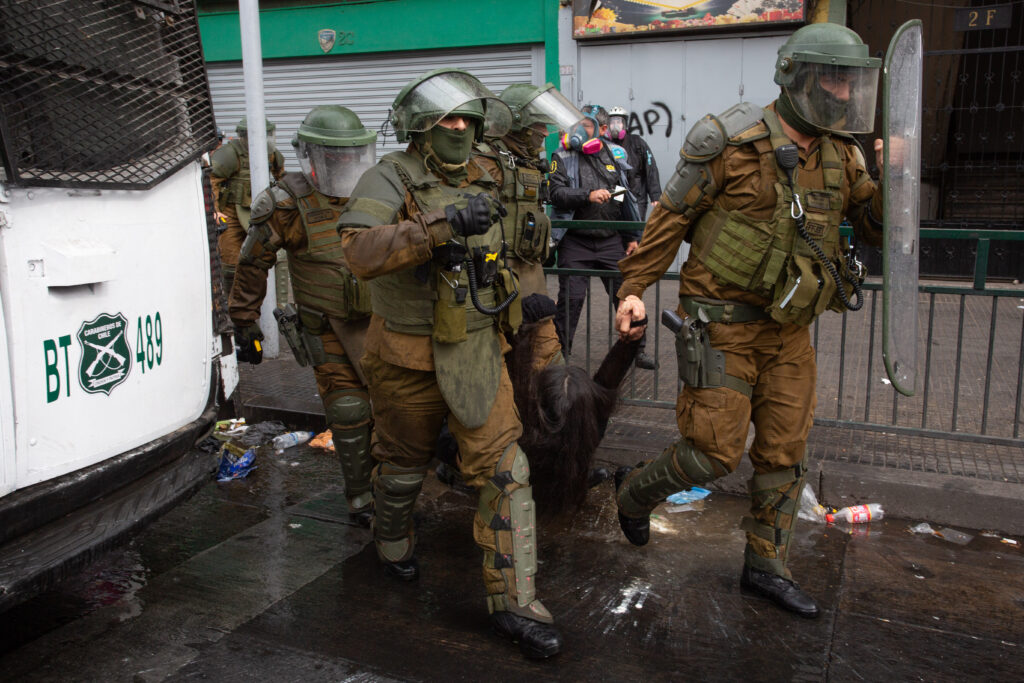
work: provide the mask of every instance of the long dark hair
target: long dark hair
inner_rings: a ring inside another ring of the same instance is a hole
[[[517,406],[523,425],[523,434],[519,442],[529,460],[534,497],[540,517],[551,518],[579,509],[586,497],[589,477],[595,453],[617,404],[619,385],[631,367],[637,351],[638,342],[616,342],[592,379],[582,367],[558,363],[534,370],[533,350],[538,324],[524,324],[512,340],[512,349],[507,358]]]

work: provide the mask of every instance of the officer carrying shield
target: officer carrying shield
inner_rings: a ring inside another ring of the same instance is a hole
[[[647,314],[640,295],[666,271],[683,239],[691,243],[690,255],[680,272],[680,301],[675,318],[680,375],[685,384],[676,406],[681,437],[654,460],[616,473],[620,527],[630,542],[641,546],[649,541],[649,512],[670,493],[711,481],[736,469],[752,422],[756,433],[749,451],[755,474],[750,481],[751,515],[741,522],[748,538],[740,586],[806,618],[818,616],[818,604],[793,581],[787,563],[805,472],[805,447],[815,405],[815,358],[807,326],[825,310],[842,311],[860,308],[862,270],[838,232],[844,216],[862,241],[878,245],[881,237],[881,195],[867,173],[863,153],[850,134],[872,131],[879,64],[856,34],[842,26],[822,23],[801,27],[780,49],[774,77],[782,92],[777,100],[763,109],[744,103],[699,121],[687,135],[677,168],[653,211],[638,249],[619,263],[624,277],[616,321],[621,337],[638,337]],[[880,158],[881,140],[874,145]]]
[[[248,146],[246,117],[242,117],[236,128],[237,137],[220,146],[211,156],[211,189],[219,230],[218,243],[225,283],[225,291],[230,292],[240,250],[250,224],[249,215],[252,201],[249,151]],[[276,126],[267,119],[266,124],[268,152],[268,163],[271,177],[278,180],[284,172],[284,156],[274,145],[273,136]]]
[[[290,305],[275,312],[283,334],[301,365],[312,365],[345,480],[349,514],[368,526],[372,508],[370,440],[371,414],[366,383],[359,366],[369,320],[369,295],[365,284],[359,282],[347,268],[337,230],[338,220],[348,196],[361,174],[374,163],[376,134],[365,129],[356,114],[341,105],[324,105],[313,108],[299,127],[293,142],[302,172],[285,174],[252,202],[251,226],[242,246],[237,271],[229,301],[229,313],[235,325],[238,360],[260,363],[262,356],[259,344],[263,337],[258,324],[260,308],[266,293],[268,270],[275,265],[279,248],[286,251],[297,311]]]
[[[345,255],[355,275],[369,283],[373,308],[362,366],[369,382],[375,429],[373,482],[375,506],[374,541],[386,573],[407,581],[419,577],[412,512],[445,417],[461,451],[460,469],[467,484],[479,490],[479,504],[473,523],[474,538],[483,551],[483,572],[487,603],[496,632],[519,644],[524,656],[541,659],[558,653],[562,641],[550,614],[536,596],[537,544],[529,465],[517,441],[522,432],[503,355],[509,347],[501,333],[515,331],[521,318],[516,279],[506,264],[501,205],[495,198],[498,183],[471,158],[473,142],[483,139],[485,114],[493,137],[500,137],[512,122],[508,108],[468,72],[442,68],[428,73],[406,85],[395,99],[390,119],[399,141],[411,140],[407,150],[388,154],[360,179],[339,222]]]

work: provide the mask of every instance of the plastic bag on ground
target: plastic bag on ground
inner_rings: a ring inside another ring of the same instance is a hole
[[[246,449],[231,443],[225,443],[221,449],[221,458],[217,475],[217,482],[224,482],[244,478],[253,470],[257,468],[254,462],[255,458],[255,448]]]
[[[326,430],[312,439],[309,443],[311,447],[323,449],[330,451],[334,451],[333,437],[331,430]]]
[[[703,488],[694,486],[691,489],[682,491],[668,496],[667,501],[673,504],[682,505],[703,499],[709,495],[711,491]]]
[[[807,521],[822,523],[825,522],[825,517],[827,510],[824,506],[820,505],[816,498],[813,488],[805,485],[801,494],[800,505],[797,518]]]

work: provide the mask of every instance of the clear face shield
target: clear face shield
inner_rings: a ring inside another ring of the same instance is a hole
[[[298,159],[302,172],[317,191],[332,197],[348,197],[363,173],[375,164],[375,144],[346,147],[314,144],[299,140],[296,150]]]
[[[848,66],[807,62],[798,62],[792,84],[784,88],[799,115],[812,125],[835,132],[852,133],[867,133],[873,130],[879,69],[872,67]]]
[[[522,126],[527,127],[533,127],[537,124],[546,125],[548,133],[553,133],[563,130],[568,130],[583,119],[584,115],[575,107],[557,90],[551,88],[542,92],[536,97],[527,103],[522,112]]]
[[[512,115],[507,106],[476,79],[470,75],[456,72],[445,72],[431,77],[415,86],[392,112],[392,124],[396,129],[411,132],[424,132],[432,128],[443,118],[466,103],[476,99],[484,101],[486,110],[485,135],[489,137],[502,137],[512,126]]]

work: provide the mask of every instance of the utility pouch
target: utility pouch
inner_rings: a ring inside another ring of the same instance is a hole
[[[320,337],[331,329],[330,324],[325,315],[319,312],[305,308],[300,305],[298,313],[299,323],[298,330],[307,353],[309,364],[315,367],[327,362],[327,355]]]
[[[302,368],[309,365],[310,359],[301,330],[301,323],[298,313],[290,302],[283,308],[275,308],[273,312],[281,335],[286,341],[291,350],[296,361]]]
[[[521,210],[517,220],[513,242],[513,251],[520,258],[529,262],[539,262],[546,257],[551,230],[549,217],[545,214],[538,210],[525,211]]]
[[[679,379],[689,386],[696,388],[710,388],[725,386],[725,355],[711,347],[708,323],[696,317],[689,317],[684,320],[672,311],[665,310],[662,315],[662,323],[675,332]]]
[[[523,322],[522,303],[522,297],[517,295],[499,315],[499,330],[508,335],[514,335]],[[502,268],[498,273],[498,279],[496,285],[498,301],[504,301],[511,293],[519,291],[518,277],[510,268]]]
[[[776,288],[771,305],[766,309],[774,321],[781,323],[791,323],[804,326],[808,325],[825,310],[835,293],[835,286],[831,278],[814,256],[796,253],[787,265],[787,276],[781,287]]]
[[[434,305],[434,316],[432,337],[435,342],[449,344],[464,342],[468,339],[467,328],[466,301],[468,294],[468,289],[459,282],[459,273],[448,272],[438,269],[439,282],[437,287],[438,297]]]
[[[364,283],[360,281],[352,274],[348,273],[345,277],[345,289],[344,294],[347,313],[347,320],[352,320],[364,318],[370,315],[372,311],[371,301],[369,287]]]

